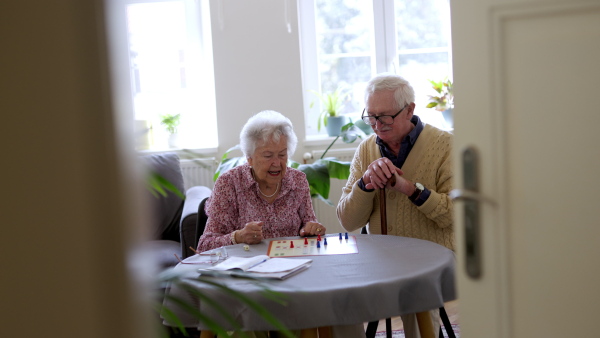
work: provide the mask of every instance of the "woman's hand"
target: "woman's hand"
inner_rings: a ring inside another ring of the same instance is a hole
[[[325,235],[326,233],[326,229],[324,226],[317,222],[307,222],[304,227],[300,229],[299,234],[299,235],[303,237],[308,236]]]
[[[403,175],[403,171],[395,166],[388,158],[379,158],[370,164],[362,177],[365,184],[365,188],[370,189],[381,189],[387,186],[385,185],[395,186],[394,181],[400,179],[405,180],[399,176]]]
[[[262,232],[262,228],[263,222],[261,221],[253,221],[255,222],[250,222],[245,225],[243,229],[237,230],[236,237],[236,242],[239,243],[253,244],[257,244],[261,242],[263,238]]]

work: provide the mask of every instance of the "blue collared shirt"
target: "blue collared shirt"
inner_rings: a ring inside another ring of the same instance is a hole
[[[397,154],[393,153],[389,147],[377,136],[376,140],[376,144],[379,145],[380,151],[383,156],[391,160],[396,167],[401,168],[406,160],[416,141],[420,134],[424,130],[424,125],[417,115],[413,115],[411,121],[416,127],[402,140],[399,153]],[[427,200],[430,195],[430,190],[425,187],[424,191],[420,195],[418,199],[413,202],[415,205],[420,206]],[[364,191],[370,192],[375,190],[373,189],[366,189],[364,182],[361,177],[358,183],[359,187]]]

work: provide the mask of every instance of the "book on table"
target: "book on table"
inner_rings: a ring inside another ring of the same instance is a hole
[[[265,254],[252,257],[231,257],[224,261],[214,266],[197,270],[203,275],[216,276],[225,276],[255,278],[280,279],[286,279],[308,268],[312,262],[312,259],[284,258],[271,258]]]

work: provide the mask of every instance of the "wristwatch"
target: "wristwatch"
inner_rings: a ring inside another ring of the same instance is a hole
[[[415,189],[414,193],[409,197],[409,200],[413,202],[417,200],[422,192],[423,192],[425,188],[424,187],[421,183],[414,183]]]

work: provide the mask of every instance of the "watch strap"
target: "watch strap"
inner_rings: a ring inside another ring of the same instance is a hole
[[[418,187],[416,183],[413,185],[415,186],[415,190],[411,196],[409,196],[409,200],[413,202],[418,199],[418,198],[421,194],[424,191]]]

